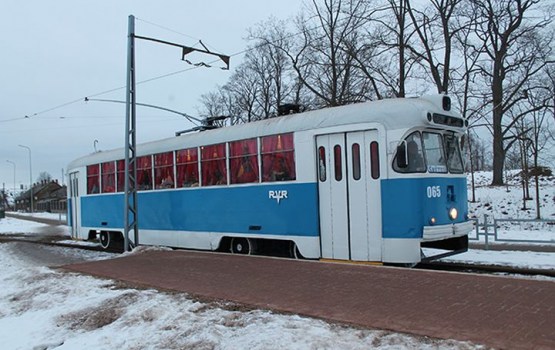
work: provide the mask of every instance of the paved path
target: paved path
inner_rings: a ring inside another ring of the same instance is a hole
[[[185,292],[197,297],[232,301],[256,308],[269,309],[347,323],[374,329],[381,329],[439,338],[467,341],[502,349],[555,349],[555,282],[502,277],[330,263],[185,251],[150,251],[115,259],[64,266],[68,270],[121,280],[144,286]]]

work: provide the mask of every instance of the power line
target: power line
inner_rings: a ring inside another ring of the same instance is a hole
[[[82,101],[87,97],[96,97],[120,90],[125,89],[126,86],[119,87],[81,97],[44,110],[22,117],[3,120],[0,120],[0,123],[14,121],[36,116],[74,104]],[[228,57],[234,57],[267,45],[270,45],[281,40],[289,39],[307,32],[309,32],[317,29],[321,26],[317,25],[299,32],[287,35],[274,41],[263,42],[235,53]],[[200,66],[194,66],[188,68],[168,73],[143,80],[136,83],[136,85],[139,85],[166,78],[200,68]],[[140,21],[183,36],[198,40],[198,39],[188,35],[154,23],[141,19]],[[208,62],[207,65],[212,65],[220,61],[219,59]]]
[[[194,37],[180,32],[161,25],[136,17],[135,16],[136,20],[137,20],[156,27],[163,29],[170,32],[175,33],[194,40],[199,40],[199,39]]]

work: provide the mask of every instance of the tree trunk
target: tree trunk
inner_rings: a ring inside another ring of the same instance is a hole
[[[502,123],[504,111],[503,108],[503,89],[504,71],[503,67],[502,56],[497,56],[494,61],[492,83],[491,88],[492,92],[493,116],[493,175],[492,186],[500,186],[504,184],[503,174],[505,158],[504,139],[503,127]]]
[[[493,175],[492,186],[500,186],[504,184],[503,174],[505,158],[505,154],[501,121],[502,119],[502,113],[499,105],[499,110],[494,109],[493,114],[494,114],[493,133]]]
[[[535,178],[535,189],[536,215],[536,219],[541,219],[541,204],[540,197],[539,178],[539,174],[538,165],[539,167],[538,160],[538,154],[537,151],[534,155]]]

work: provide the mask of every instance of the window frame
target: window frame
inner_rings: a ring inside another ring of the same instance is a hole
[[[227,165],[226,142],[202,146],[200,148],[201,157],[200,161],[201,165],[201,186],[209,187],[210,186],[220,186],[228,184],[227,175],[228,174]]]
[[[260,181],[259,166],[258,138],[247,139],[228,142],[228,152],[230,180],[230,184],[259,183]]]
[[[154,185],[154,189],[171,189],[175,188],[174,154],[172,150],[167,152],[158,153],[153,155]]]
[[[456,135],[447,133],[449,134],[445,134],[443,138],[444,142],[445,153],[447,158],[447,166],[449,173],[456,174],[464,174],[464,163],[462,157],[460,146],[459,139]],[[450,143],[455,145],[454,149],[456,153],[456,157],[460,166],[460,170],[458,169],[453,170],[452,165],[451,158],[448,146],[450,138],[453,141]]]
[[[100,168],[101,174],[100,176],[101,180],[101,193],[116,193],[116,165],[115,161],[107,161],[109,162],[104,162],[100,164]]]
[[[136,162],[137,176],[136,180],[136,184],[137,190],[142,191],[153,190],[153,168],[152,155],[146,155],[144,156],[137,157]],[[148,175],[147,179],[149,179],[148,183],[144,181],[144,174]]]
[[[422,137],[423,149],[426,161],[426,172],[433,174],[445,174],[449,173],[446,159],[445,146],[443,134],[438,132],[426,131],[422,131]],[[439,146],[431,149],[430,144],[426,142],[426,138],[425,135],[432,135],[436,137],[436,140],[440,140],[438,144],[433,146]],[[433,162],[431,160],[432,151],[436,151],[437,149],[440,153],[439,157],[436,156],[434,160],[438,160]],[[443,158],[443,164],[440,163]]]
[[[427,166],[424,151],[423,138],[420,129],[412,132],[402,139],[401,143],[405,143],[407,152],[407,166],[404,168],[399,167],[397,164],[397,160],[398,154],[395,154],[393,161],[393,170],[398,173],[406,174],[425,173],[427,172]],[[408,144],[413,141],[419,146],[417,155],[421,158],[422,163],[423,161],[422,167],[417,167],[413,168],[410,163],[412,159],[409,159]],[[416,137],[419,139],[418,142],[411,138]]]
[[[196,187],[200,186],[200,172],[199,151],[199,147],[191,147],[175,151],[176,181],[176,188],[182,188]],[[184,159],[180,159],[183,155]]]
[[[262,172],[261,177],[261,182],[271,182],[296,181],[296,166],[294,138],[294,133],[287,133],[268,135],[260,137],[260,152]]]
[[[91,165],[87,165],[86,169],[87,177],[87,194],[99,194],[101,190],[100,177],[100,164],[89,164]],[[96,178],[96,183],[91,183],[92,178],[93,179]],[[96,191],[93,190],[96,188]]]

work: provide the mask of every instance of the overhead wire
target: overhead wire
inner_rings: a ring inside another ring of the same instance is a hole
[[[96,97],[127,88],[126,86],[123,86],[92,94],[57,105],[53,107],[42,110],[23,117],[0,120],[0,123],[26,119],[40,115],[49,112],[83,101],[88,97]],[[143,80],[136,82],[136,85],[139,85],[162,79],[190,71],[200,68],[200,66],[195,66],[168,73]],[[140,21],[177,34],[200,41],[199,39],[163,26],[141,19]],[[274,42],[267,42],[261,43],[252,47],[248,47],[245,49],[228,56],[230,57],[234,57],[266,45],[270,45]],[[293,37],[318,28],[318,26],[315,26],[304,31],[293,33],[283,38],[277,39],[276,41]],[[220,61],[220,59],[216,59],[213,61],[209,61],[206,65],[211,65]]]

